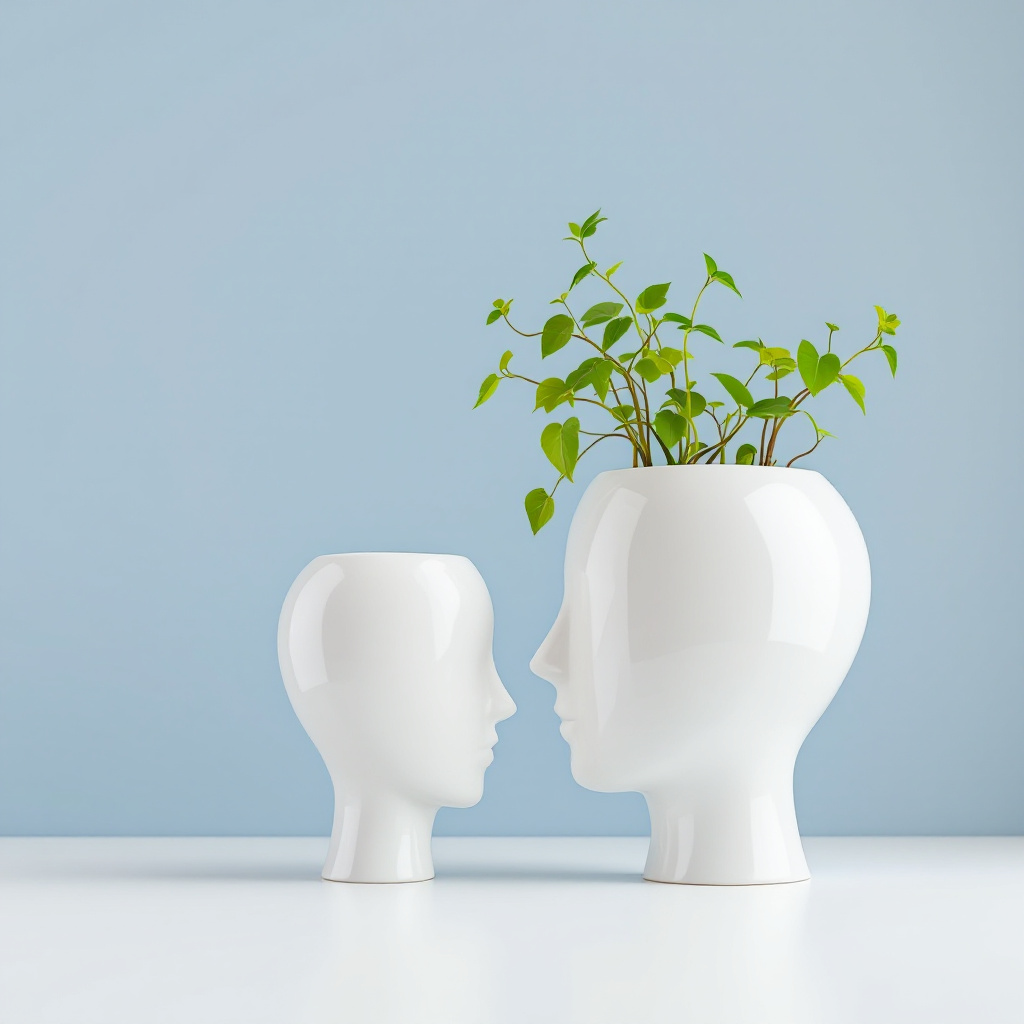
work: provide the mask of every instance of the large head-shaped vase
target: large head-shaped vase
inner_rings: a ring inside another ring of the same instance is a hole
[[[493,613],[486,586],[472,562],[462,556],[403,553],[356,553],[320,556],[301,572],[287,595],[280,618],[278,642],[281,670],[291,703],[326,764],[335,788],[334,826],[323,876],[332,880],[374,882],[416,881],[433,877],[430,840],[434,817],[441,806],[467,807],[479,801],[497,737],[494,725],[514,713],[515,706],[497,675],[492,656]]]
[[[644,876],[655,881],[734,884],[793,881],[809,877],[796,822],[792,787],[794,764],[801,744],[836,692],[853,661],[867,621],[871,574],[864,539],[849,508],[828,481],[814,471],[750,466],[675,466],[606,472],[597,477],[582,498],[570,529],[566,552],[564,600],[555,624],[531,663],[534,672],[555,684],[561,731],[571,749],[571,770],[579,784],[598,791],[639,791],[647,798],[653,836]]]

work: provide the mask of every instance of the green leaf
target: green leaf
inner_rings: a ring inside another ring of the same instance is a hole
[[[781,396],[777,398],[770,398],[761,400],[750,406],[747,410],[747,414],[752,417],[770,419],[783,417],[791,413],[790,405],[791,399]]]
[[[687,415],[688,404],[687,399],[689,393],[689,417],[695,418],[704,412],[708,404],[702,395],[691,390],[688,394],[684,389],[672,388],[666,392],[667,396],[673,400],[683,415]]]
[[[793,368],[787,366],[785,367],[781,367],[766,375],[766,380],[776,381],[781,379],[793,372]]]
[[[789,359],[790,353],[788,349],[781,347],[762,347],[760,351],[761,362],[774,366],[778,365],[781,359]]]
[[[572,337],[574,322],[570,316],[563,314],[556,314],[550,318],[543,327],[541,341],[541,350],[542,358],[549,356],[566,345]]]
[[[833,353],[826,353],[819,360],[814,381],[814,387],[811,391],[812,395],[816,395],[833,383],[838,377],[841,364],[838,356]]]
[[[670,282],[650,286],[643,290],[637,298],[636,303],[636,310],[641,313],[651,313],[666,303]]]
[[[542,430],[540,441],[541,447],[548,459],[561,474],[565,475],[565,469],[561,446],[562,424],[558,423],[549,423]]]
[[[488,314],[486,320],[486,324],[489,325],[497,321],[502,315],[500,309],[493,309]]]
[[[711,275],[713,279],[731,290],[741,298],[742,296],[735,284],[734,280],[731,275],[723,271],[717,271]]]
[[[827,322],[826,323],[826,327],[833,333],[837,332],[841,329],[837,325]]]
[[[622,423],[628,423],[634,418],[635,410],[634,406],[630,405],[619,405],[610,410],[611,414]]]
[[[764,347],[762,342],[758,340],[744,340],[734,344],[732,348],[747,348],[755,351],[759,351]]]
[[[659,351],[659,355],[666,360],[674,367],[683,359],[683,351],[672,347],[664,346]]]
[[[613,362],[609,360],[603,360],[594,367],[590,379],[590,384],[593,388],[599,399],[603,402],[606,398],[610,388],[610,383],[611,377],[615,369]]]
[[[879,306],[874,306],[878,315],[878,327],[881,332],[890,335],[894,335],[901,322],[895,314],[889,314],[886,310]]]
[[[605,278],[611,278],[623,264],[623,261],[620,261],[608,269],[605,273]]]
[[[723,340],[715,329],[709,325],[701,324],[696,324],[692,326],[692,331],[701,333],[712,338],[717,341],[724,344]]]
[[[589,276],[596,266],[595,262],[590,262],[577,270],[574,276],[571,284],[569,290],[570,291],[588,276]]]
[[[717,265],[713,258],[706,253],[704,255],[708,276],[713,277],[717,271]]]
[[[757,456],[757,450],[755,446],[746,442],[737,449],[735,460],[736,464],[741,465],[752,465],[755,457]]]
[[[576,391],[589,385],[590,381],[590,375],[594,367],[600,362],[606,361],[599,357],[592,357],[582,362],[575,370],[568,374],[565,380],[566,389]]]
[[[608,350],[628,332],[633,322],[631,317],[620,317],[609,322],[606,326],[604,332],[601,346],[604,351]]]
[[[654,417],[654,428],[658,435],[668,448],[672,448],[676,446],[686,433],[687,423],[684,417],[675,412],[668,410],[662,410]]]
[[[646,380],[650,383],[654,383],[663,375],[663,371],[659,368],[654,359],[650,357],[644,357],[637,361],[635,365],[635,370]]]
[[[566,475],[570,482],[572,482],[579,452],[579,440],[580,420],[575,417],[569,417],[562,426],[561,444]]]
[[[552,377],[544,380],[537,386],[535,410],[543,407],[547,412],[551,412],[560,404],[568,398],[565,382],[558,378]]]
[[[848,392],[861,409],[862,413],[866,414],[866,409],[864,400],[865,396],[865,388],[862,382],[857,378],[848,374],[842,374],[838,377]]]
[[[487,376],[482,383],[479,390],[478,398],[473,408],[478,407],[488,400],[496,392],[500,379],[498,375],[492,373]]]
[[[575,238],[579,238],[580,234],[580,226],[573,222],[569,222],[568,225],[571,235]]]
[[[503,299],[499,298],[492,302],[493,307],[497,309],[502,309],[505,304]]]
[[[528,493],[525,499],[525,507],[533,534],[536,535],[541,528],[552,518],[555,508],[554,499],[542,488],[537,488]]]
[[[582,316],[580,321],[583,327],[595,326],[609,321],[618,316],[623,308],[623,303],[609,302],[598,303],[588,309]]]
[[[600,209],[591,214],[581,225],[580,236],[585,239],[592,236],[596,231],[597,225],[602,222],[608,219],[604,217],[600,217]]]
[[[897,351],[890,345],[882,345],[881,349],[885,355],[887,360],[893,377],[895,377],[897,369]]]
[[[711,375],[718,379],[733,400],[742,408],[747,408],[754,404],[751,394],[743,383],[730,375],[722,373],[712,373]]]
[[[570,481],[577,461],[579,448],[579,419],[571,416],[564,424],[550,423],[542,431],[540,443],[543,451],[554,467]]]
[[[813,395],[819,359],[817,350],[811,342],[805,339],[800,342],[797,352],[797,361],[799,372],[804,384]]]
[[[499,363],[499,371],[502,372],[506,371],[510,362],[513,357],[513,352],[510,350],[504,352]]]
[[[798,410],[803,413],[811,422],[815,430],[816,440],[818,440],[822,437],[834,438],[836,436],[819,427],[813,416],[805,409]]]
[[[661,319],[664,321],[674,322],[680,324],[682,329],[689,328],[692,323],[691,319],[681,314],[671,312],[665,314]]]

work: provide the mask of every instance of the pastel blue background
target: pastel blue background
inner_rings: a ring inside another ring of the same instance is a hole
[[[521,710],[505,725],[481,805],[440,815],[443,833],[614,834],[646,831],[642,799],[587,793],[572,782],[548,687],[526,668],[559,603],[564,532],[583,486],[560,490],[557,520],[533,540],[520,505],[527,489],[550,482],[524,394],[507,389],[481,411],[469,408],[509,338],[482,321],[494,296],[515,296],[522,322],[538,324],[579,260],[562,241],[564,222],[606,208],[595,248],[633,290],[669,278],[680,298],[702,279],[702,249],[735,275],[745,299],[715,294],[706,315],[724,334],[792,344],[834,319],[848,342],[870,331],[876,301],[903,317],[900,378],[893,384],[880,361],[865,370],[870,417],[835,393],[822,418],[839,437],[817,462],[855,509],[873,556],[875,602],[860,658],[800,757],[795,784],[805,833],[1016,833],[1024,828],[1020,383],[1024,239],[1020,4],[935,2],[517,2],[60,3],[4,1],[0,7],[2,98],[0,465],[0,831],[17,834],[324,834],[331,823],[328,777],[287,704],[276,668],[275,631],[281,600],[295,574],[318,552],[390,548],[466,552],[491,586],[497,616],[496,663]]]

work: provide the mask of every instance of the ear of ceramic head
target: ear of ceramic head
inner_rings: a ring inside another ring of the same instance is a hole
[[[497,675],[492,658],[493,615],[488,591],[474,564],[462,556],[401,553],[355,553],[323,556],[310,563],[295,580],[282,609],[278,639],[281,670],[292,706],[324,760],[335,787],[335,821],[324,877],[355,881],[410,881],[433,877],[429,839],[436,811],[440,806],[468,807],[482,797],[484,773],[497,740],[495,724],[513,714],[516,708]]]
[[[555,684],[562,734],[570,745],[572,774],[581,785],[600,791],[639,791],[646,796],[652,819],[652,848],[646,876],[659,880],[709,882],[787,881],[807,876],[791,797],[793,765],[803,740],[837,690],[857,650],[866,620],[871,578],[863,538],[845,502],[820,475],[808,471],[726,466],[627,470],[600,474],[581,500],[567,542],[564,601],[555,625],[530,665]]]

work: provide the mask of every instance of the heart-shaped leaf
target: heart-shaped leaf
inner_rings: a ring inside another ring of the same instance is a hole
[[[550,423],[542,431],[540,443],[543,451],[555,468],[570,481],[577,461],[579,448],[579,419],[571,416],[564,424]]]
[[[662,410],[654,417],[654,428],[660,438],[669,449],[676,446],[686,433],[687,425],[685,418],[677,413],[669,410]]]
[[[866,390],[862,382],[857,378],[848,374],[842,374],[839,378],[848,392],[861,409],[862,413],[866,414],[865,399]]]
[[[496,392],[500,379],[498,375],[492,373],[485,378],[480,387],[477,400],[473,408],[475,408],[481,405],[489,399]]]
[[[590,262],[579,269],[574,276],[571,284],[569,290],[570,291],[590,274],[596,266],[595,262]]]
[[[650,383],[654,383],[662,376],[664,371],[658,366],[654,358],[650,357],[644,357],[637,361],[635,365],[636,372],[642,377]]]
[[[541,408],[548,412],[553,411],[560,403],[569,400],[565,383],[562,379],[552,377],[544,380],[537,386],[535,410]]]
[[[895,377],[897,368],[897,352],[894,347],[887,345],[882,345],[881,349],[885,355],[891,371],[892,376]]]
[[[537,488],[527,494],[525,500],[525,507],[533,534],[535,534],[552,518],[555,508],[554,499],[542,488]]]
[[[541,343],[541,354],[544,359],[565,346],[572,337],[574,322],[570,316],[563,314],[557,314],[548,319],[542,330]]]
[[[709,325],[701,324],[697,324],[692,327],[693,332],[698,332],[710,337],[719,342],[724,344],[723,340],[715,329]]]
[[[666,303],[670,283],[663,283],[649,286],[641,292],[636,301],[636,310],[641,313],[651,313]]]
[[[710,374],[717,379],[737,404],[742,408],[747,408],[753,404],[753,399],[751,394],[747,388],[742,382],[728,374],[718,373]]]
[[[623,308],[623,304],[614,302],[600,302],[589,308],[582,316],[580,322],[585,327],[595,326],[617,317]]]
[[[739,446],[736,453],[735,460],[736,464],[741,465],[752,465],[757,455],[757,450],[755,446],[748,443]]]
[[[609,350],[612,346],[626,334],[633,322],[630,317],[620,317],[609,322],[605,328],[602,340],[602,349],[605,351]]]
[[[833,353],[827,353],[819,359],[814,380],[814,386],[811,390],[812,395],[817,395],[835,381],[838,377],[841,365],[839,357]]]
[[[800,342],[797,352],[797,361],[799,372],[804,384],[813,395],[819,358],[816,348],[811,342],[805,339]]]

